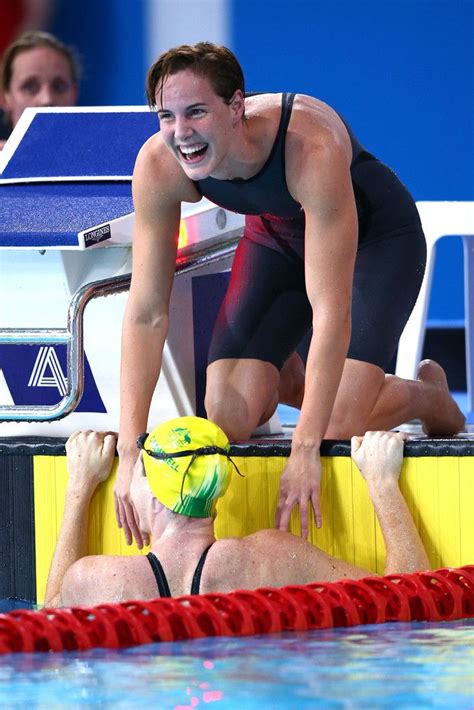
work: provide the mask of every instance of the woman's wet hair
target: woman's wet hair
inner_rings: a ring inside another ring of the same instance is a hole
[[[146,90],[149,106],[153,109],[157,109],[156,96],[157,89],[162,91],[164,83],[167,77],[188,69],[209,80],[216,94],[229,105],[236,91],[241,90],[244,94],[244,77],[242,69],[236,57],[228,48],[208,42],[200,42],[194,45],[182,45],[171,49],[161,54],[148,71],[146,82]]]
[[[74,51],[50,33],[39,31],[29,31],[24,33],[8,46],[3,55],[0,67],[0,90],[6,92],[9,90],[12,78],[14,61],[17,56],[26,51],[39,48],[49,48],[63,55],[67,60],[70,66],[71,78],[74,84],[78,84],[80,80],[81,68]]]

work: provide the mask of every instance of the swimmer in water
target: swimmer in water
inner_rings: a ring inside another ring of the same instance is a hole
[[[361,578],[372,573],[329,555],[301,538],[281,530],[263,530],[242,538],[215,539],[214,530],[216,501],[226,492],[231,476],[239,473],[229,456],[229,442],[223,431],[207,420],[194,417],[182,417],[161,425],[139,439],[141,454],[136,463],[131,486],[132,499],[138,514],[141,529],[152,537],[151,550],[147,555],[114,556],[104,555],[87,556],[88,511],[92,496],[98,484],[108,477],[114,460],[116,437],[112,434],[82,432],[72,435],[66,445],[69,479],[67,484],[63,522],[51,564],[44,606],[89,605],[135,599],[144,600],[162,597],[287,585]],[[382,532],[387,551],[385,573],[407,573],[429,568],[428,558],[398,484],[403,458],[403,435],[398,433],[371,432],[352,439],[352,457],[365,480]]]

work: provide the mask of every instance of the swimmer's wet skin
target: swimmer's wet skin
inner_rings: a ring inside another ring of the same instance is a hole
[[[46,593],[46,606],[92,604],[130,599],[153,599],[159,594],[175,596],[201,592],[213,592],[325,581],[347,578],[358,579],[367,575],[368,571],[331,556],[301,538],[280,530],[263,530],[242,538],[225,538],[216,540],[214,530],[215,503],[225,492],[235,467],[228,454],[229,440],[217,425],[198,417],[182,417],[158,426],[148,435],[139,439],[143,450],[134,470],[131,491],[141,529],[152,537],[151,556],[84,556],[84,543],[87,530],[89,502],[96,487],[109,473],[114,457],[115,437],[109,434],[79,433],[71,437],[67,445],[69,479],[67,487],[63,522],[51,566]],[[409,572],[430,567],[424,549],[398,485],[398,479],[403,458],[403,435],[383,432],[373,432],[352,440],[352,456],[365,479],[383,534],[387,551],[385,572]]]
[[[115,491],[118,521],[129,543],[133,535],[140,546],[142,540],[128,491],[136,456],[135,441],[148,417],[148,406],[158,379],[169,316],[168,307],[176,257],[174,234],[178,232],[181,203],[207,197],[219,206],[246,215],[245,231],[235,254],[228,288],[213,332],[206,375],[205,414],[225,431],[231,441],[247,440],[258,426],[270,419],[279,401],[302,409],[293,434],[290,457],[280,480],[278,526],[287,530],[293,508],[313,509],[318,526],[322,523],[320,499],[322,469],[319,451],[323,439],[346,439],[369,430],[388,430],[414,418],[422,420],[427,431],[443,429],[447,435],[463,428],[462,416],[453,405],[443,408],[450,416],[438,417],[443,385],[384,376],[421,288],[426,259],[426,243],[415,202],[393,171],[365,148],[337,112],[317,98],[300,94],[268,93],[246,95],[243,71],[235,55],[225,47],[204,42],[170,49],[153,62],[147,76],[147,98],[160,119],[160,131],[142,147],[135,166],[133,188],[137,225],[134,237],[134,262],[148,265],[134,274],[124,319],[122,346],[120,460]],[[295,350],[307,332],[312,339],[305,368]],[[307,514],[302,515],[302,536],[307,536]],[[154,294],[152,303],[140,294]],[[167,245],[158,253],[154,245]]]

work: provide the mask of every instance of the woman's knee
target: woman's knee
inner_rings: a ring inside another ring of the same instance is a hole
[[[250,361],[222,361],[213,363],[208,367],[205,403],[206,412],[209,419],[219,425],[226,433],[230,440],[247,440],[259,424],[269,419],[275,409],[278,399],[277,393],[279,377],[278,371],[273,365],[260,361],[248,360]]]
[[[325,436],[328,439],[349,439],[353,436],[362,436],[367,431],[368,417],[362,412],[358,411],[356,407],[348,407],[344,409],[338,408],[333,410]]]
[[[280,372],[280,379],[278,393],[280,402],[297,408],[301,408],[304,394],[305,378],[305,366],[299,354],[294,352],[284,364]]]
[[[249,421],[249,412],[242,397],[234,397],[226,396],[218,397],[206,395],[205,402],[205,406],[207,418],[219,426],[226,434],[231,441],[244,440],[249,438],[254,428],[253,423]]]
[[[346,360],[343,374],[325,437],[337,439],[346,439],[356,435],[362,435],[367,431],[374,407],[375,407],[384,383],[385,375],[381,369],[371,364],[352,360]]]
[[[262,398],[256,397],[249,402],[242,394],[231,390],[215,394],[211,392],[206,393],[205,406],[207,417],[223,429],[231,441],[248,440],[257,427],[267,422],[273,416],[278,404],[278,394],[276,390],[269,396],[269,401],[263,402]]]

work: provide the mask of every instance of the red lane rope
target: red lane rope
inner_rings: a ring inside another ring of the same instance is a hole
[[[120,648],[162,641],[174,641],[211,636],[244,636],[269,633],[410,620],[445,621],[474,617],[474,564],[460,568],[367,578],[360,580],[343,580],[333,583],[315,583],[304,586],[293,585],[281,588],[263,588],[252,591],[235,591],[227,594],[217,593],[147,601],[130,601],[117,604],[104,604],[88,608],[43,609],[39,611],[19,610],[0,615],[0,653],[74,651],[96,648]]]

